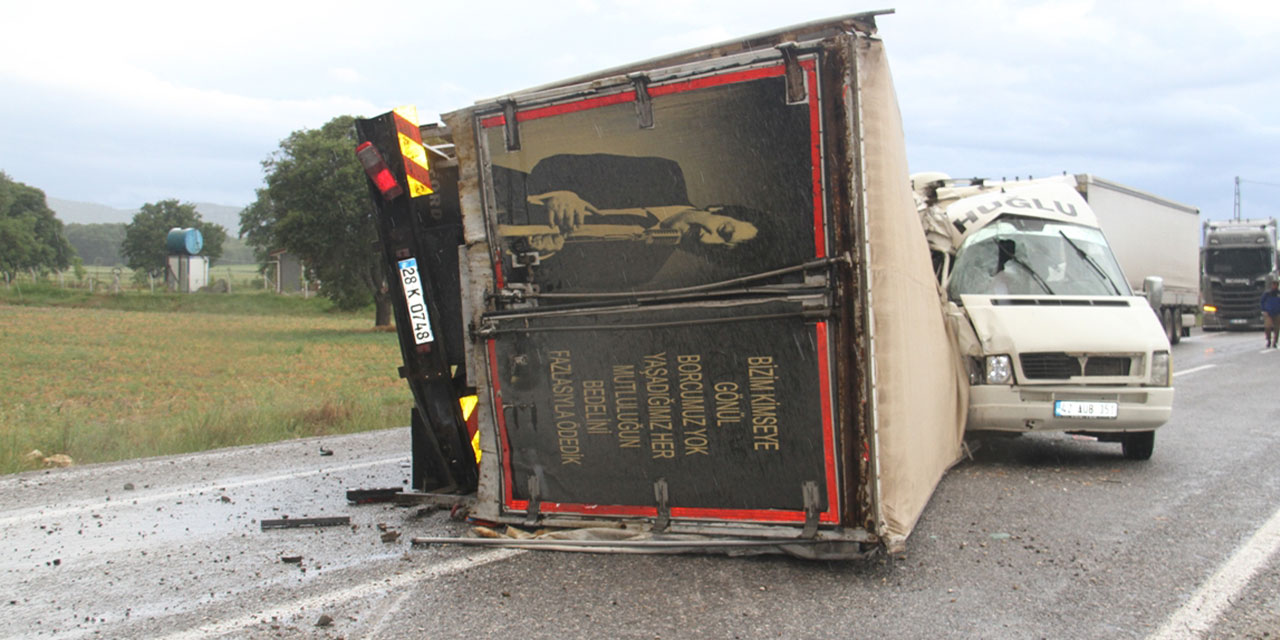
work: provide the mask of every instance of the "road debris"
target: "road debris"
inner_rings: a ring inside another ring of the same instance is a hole
[[[368,504],[375,503],[392,502],[401,491],[400,487],[394,487],[390,488],[368,489],[351,489],[346,492],[346,499],[350,502],[356,504]]]
[[[263,519],[260,524],[262,530],[309,527],[321,527],[346,526],[350,524],[350,516],[337,516],[335,517],[297,518]]]
[[[44,457],[42,461],[45,467],[57,467],[66,468],[74,465],[74,461],[70,456],[63,454],[56,454]]]

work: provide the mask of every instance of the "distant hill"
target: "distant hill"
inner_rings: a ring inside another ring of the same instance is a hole
[[[47,204],[64,224],[97,224],[130,223],[138,210],[118,209],[99,204],[59,199],[48,196]],[[194,203],[203,220],[224,226],[230,238],[239,234],[239,214],[243,207],[230,206],[206,203]]]

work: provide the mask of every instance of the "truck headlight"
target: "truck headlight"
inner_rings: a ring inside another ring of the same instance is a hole
[[[1153,386],[1171,386],[1171,363],[1170,354],[1165,351],[1158,351],[1152,355],[1149,384]]]
[[[985,380],[987,384],[1010,384],[1013,380],[1013,376],[1011,360],[1008,355],[992,355],[985,358]]]

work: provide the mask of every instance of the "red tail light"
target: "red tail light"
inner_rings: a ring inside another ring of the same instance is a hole
[[[365,142],[357,147],[356,154],[367,174],[381,193],[384,199],[389,201],[403,194],[403,189],[397,182],[381,155],[371,142]]]

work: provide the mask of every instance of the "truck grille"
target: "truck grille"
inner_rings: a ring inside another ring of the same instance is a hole
[[[1019,359],[1024,376],[1028,379],[1065,379],[1080,376],[1082,371],[1084,376],[1129,376],[1133,358],[1121,356],[1072,356],[1061,352],[1023,353]]]
[[[1258,304],[1263,291],[1262,286],[1244,285],[1211,284],[1210,288],[1212,300],[1217,307],[1219,315],[1244,316],[1252,317],[1258,314]]]

